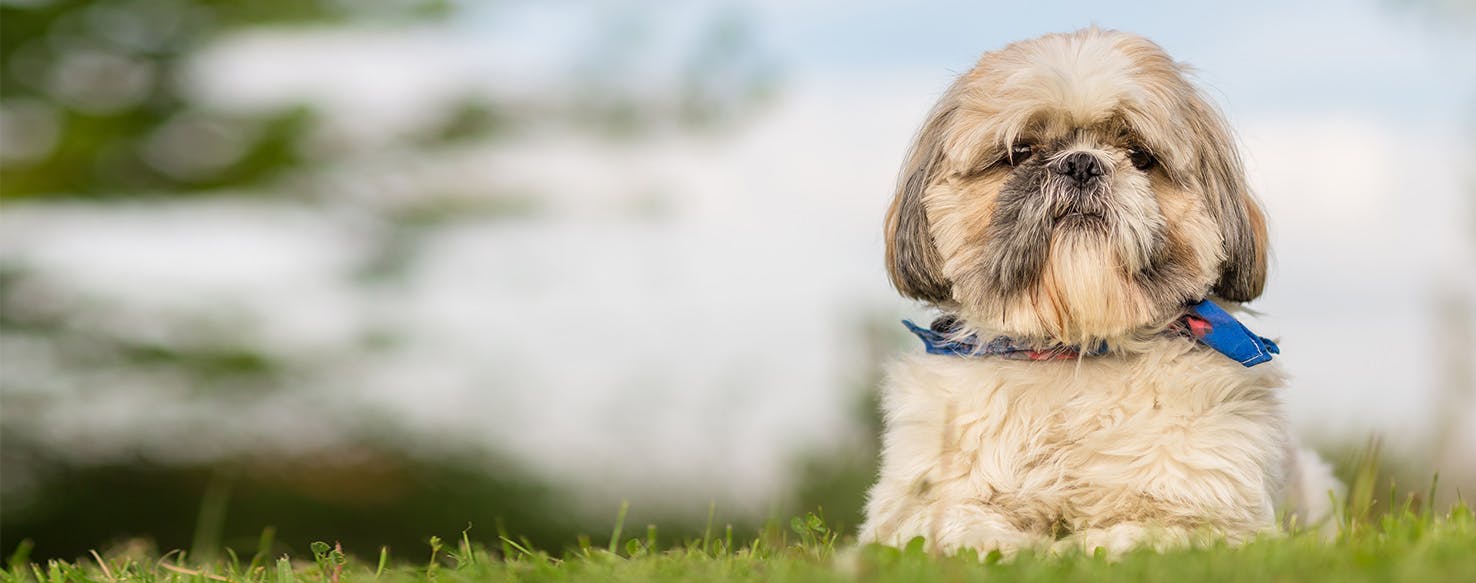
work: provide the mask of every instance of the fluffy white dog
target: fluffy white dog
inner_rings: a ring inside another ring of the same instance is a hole
[[[986,54],[944,94],[923,125],[902,170],[886,223],[887,261],[892,282],[903,295],[934,305],[945,314],[928,328],[909,325],[925,343],[926,353],[907,356],[890,368],[883,398],[886,428],[879,481],[871,491],[861,541],[900,545],[920,535],[936,550],[1102,547],[1116,553],[1139,545],[1176,546],[1206,537],[1239,541],[1276,527],[1276,504],[1284,502],[1302,525],[1325,519],[1336,482],[1316,455],[1297,451],[1281,409],[1282,369],[1271,360],[1277,345],[1250,332],[1220,306],[1260,296],[1267,271],[1267,235],[1262,211],[1248,190],[1232,136],[1220,114],[1185,77],[1185,69],[1154,43],[1135,35],[1095,28],[1020,42]]]

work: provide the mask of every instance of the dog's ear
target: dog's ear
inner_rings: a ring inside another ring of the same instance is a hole
[[[951,90],[935,107],[918,133],[900,172],[894,197],[886,216],[885,237],[887,270],[893,286],[904,296],[937,304],[949,302],[951,296],[951,286],[942,272],[943,261],[933,240],[923,200],[926,190],[933,182],[943,163],[943,149],[944,131],[956,108]]]
[[[1203,149],[1198,159],[1200,179],[1208,199],[1209,209],[1219,225],[1226,256],[1211,292],[1224,299],[1239,302],[1251,301],[1261,295],[1267,277],[1268,265],[1268,232],[1264,214],[1249,189],[1240,158],[1227,125],[1222,116],[1206,102],[1198,101],[1189,116]]]
[[[1225,242],[1227,256],[1218,280],[1212,290],[1215,295],[1228,300],[1240,302],[1250,301],[1261,295],[1267,278],[1268,262],[1267,228],[1262,210],[1248,192],[1242,192],[1231,205],[1221,220],[1221,227]]]

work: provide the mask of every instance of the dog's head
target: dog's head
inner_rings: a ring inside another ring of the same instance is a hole
[[[1185,304],[1212,293],[1227,300],[1248,301],[1260,295],[1267,271],[1266,229],[1262,213],[1248,191],[1232,137],[1218,111],[1186,80],[1183,68],[1155,44],[1139,36],[1094,28],[1019,42],[983,56],[975,67],[957,80],[932,110],[907,157],[886,222],[887,262],[891,281],[901,293],[957,313],[970,328],[1077,343],[1112,338],[1167,322]]]

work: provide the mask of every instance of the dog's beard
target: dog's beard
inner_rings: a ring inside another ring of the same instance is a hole
[[[1158,311],[1138,276],[1149,265],[1163,240],[1164,223],[1147,184],[1122,183],[1113,191],[1104,179],[1081,187],[1059,176],[1042,176],[1027,184],[1036,188],[1007,197],[1007,212],[993,226],[998,244],[991,261],[1000,312],[999,323],[1009,331],[1081,344],[1120,336],[1154,321]]]
[[[1084,219],[1073,219],[1060,223],[1051,241],[1044,269],[1029,299],[1032,308],[1050,336],[1069,343],[1084,344],[1100,339],[1119,336],[1142,322],[1152,313],[1143,294],[1125,267],[1128,263],[1113,243],[1112,231],[1097,225],[1103,220],[1088,217]],[[1077,226],[1076,222],[1086,222],[1085,226]]]

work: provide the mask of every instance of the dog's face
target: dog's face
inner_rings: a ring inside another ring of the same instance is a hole
[[[1266,273],[1266,230],[1262,214],[1248,192],[1234,144],[1221,116],[1184,77],[1183,69],[1152,41],[1120,32],[1089,29],[1016,43],[983,56],[977,65],[953,84],[928,117],[905,163],[887,220],[887,263],[892,282],[903,294],[956,312],[970,328],[1075,343],[1118,337],[1174,318],[1182,306],[1211,292],[1227,300],[1248,301],[1260,295]]]

